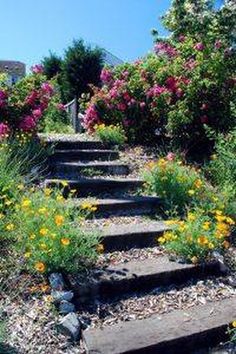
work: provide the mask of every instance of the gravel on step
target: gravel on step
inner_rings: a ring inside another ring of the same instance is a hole
[[[113,325],[122,321],[129,321],[147,318],[154,314],[158,314],[161,316],[162,314],[170,312],[176,309],[186,309],[212,301],[221,300],[225,298],[236,297],[236,289],[224,284],[223,279],[212,277],[211,279],[195,282],[190,282],[184,286],[180,287],[173,286],[164,289],[156,288],[151,293],[135,294],[131,296],[122,297],[118,298],[114,301],[105,303],[97,301],[96,303],[87,307],[88,308],[82,307],[78,309],[79,313],[90,328],[109,326]]]
[[[137,215],[139,216],[110,216],[109,219],[105,218],[98,219],[94,218],[90,220],[88,219],[83,222],[83,226],[97,228],[101,230],[106,227],[108,227],[112,225],[131,224],[131,225],[138,224],[143,224],[147,225],[151,223],[152,221],[150,217],[146,216],[141,216]]]
[[[39,133],[38,135],[40,139],[41,139],[48,142],[55,142],[59,141],[59,140],[63,142],[66,141],[98,141],[94,137],[85,133],[73,134],[75,133],[69,134],[51,133]]]

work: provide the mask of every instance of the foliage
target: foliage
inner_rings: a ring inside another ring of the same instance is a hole
[[[203,203],[208,197],[206,181],[201,176],[199,172],[195,169],[183,164],[181,160],[176,159],[174,153],[169,153],[166,158],[161,158],[156,162],[150,162],[147,166],[147,168],[144,173],[145,188],[148,193],[154,194],[162,198],[165,208],[176,212],[179,214],[183,214],[186,210],[186,208],[200,202]]]
[[[196,209],[188,213],[186,220],[169,220],[167,225],[172,225],[172,230],[164,233],[164,235],[157,240],[162,244],[164,244],[166,249],[187,260],[196,263],[209,259],[212,252],[214,250],[226,249],[230,247],[230,242],[226,239],[229,237],[232,226],[236,223],[229,217],[225,216],[221,210],[212,210],[212,213],[206,213],[204,210]]]
[[[47,113],[47,110],[55,94],[55,90],[52,83],[48,82],[46,78],[42,73],[43,68],[39,65],[37,65],[32,68],[32,73],[16,83],[14,86],[7,86],[4,80],[0,80],[0,139],[10,134],[15,134],[17,131],[21,131],[25,133],[36,133],[42,123],[43,120]]]
[[[210,127],[217,133],[225,133],[234,127],[236,122],[235,99],[236,84],[235,75],[236,57],[234,49],[230,45],[230,39],[223,35],[213,35],[210,30],[203,31],[204,23],[197,21],[202,31],[197,28],[185,32],[178,36],[174,33],[167,39],[155,38],[156,43],[154,48],[155,54],[150,54],[146,57],[131,64],[126,63],[114,68],[104,68],[101,74],[103,85],[101,89],[94,89],[94,95],[88,105],[84,121],[85,128],[89,131],[93,131],[96,124],[119,124],[123,126],[129,141],[148,141],[157,140],[161,135],[175,142],[178,146],[191,151],[197,148],[202,154],[207,152],[209,145],[209,139],[206,133],[206,127]],[[177,20],[176,28],[181,25]],[[218,26],[223,29],[224,23]],[[189,25],[191,21],[188,17]]]
[[[105,126],[105,124],[101,124],[96,126],[95,127],[95,133],[103,143],[121,146],[125,144],[126,139],[124,130],[121,126],[117,125],[111,125]]]
[[[43,191],[35,189],[35,190],[26,191],[20,201],[16,209],[17,211],[12,217],[11,223],[12,227],[9,231],[16,240],[16,246],[19,252],[23,252],[27,268],[31,271],[37,271],[41,273],[53,271],[78,271],[79,268],[84,268],[93,262],[96,258],[96,247],[98,243],[98,236],[94,233],[83,232],[80,227],[76,227],[73,223],[75,219],[80,220],[85,217],[85,213],[81,210],[77,211],[68,206],[61,194],[47,188]]]
[[[232,322],[228,329],[228,333],[230,337],[230,342],[236,345],[236,320]]]
[[[52,53],[47,57],[43,59],[42,63],[45,67],[44,72],[49,80],[55,75],[58,84],[63,102],[68,102],[76,97],[79,98],[82,93],[90,92],[89,84],[100,85],[100,74],[103,63],[103,53],[98,47],[94,48],[84,43],[82,39],[78,40],[74,40],[71,46],[70,46],[65,50],[63,58],[60,58],[56,55]]]

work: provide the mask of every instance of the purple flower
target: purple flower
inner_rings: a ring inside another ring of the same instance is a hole
[[[10,129],[7,123],[0,123],[0,139],[5,137],[10,133]]]
[[[19,127],[22,131],[27,132],[34,130],[36,126],[36,122],[34,118],[31,116],[25,116],[20,122]]]
[[[216,49],[220,49],[222,46],[222,41],[221,40],[217,40],[215,43],[215,47]]]
[[[184,42],[186,38],[186,36],[182,35],[179,36],[179,41],[182,42]]]

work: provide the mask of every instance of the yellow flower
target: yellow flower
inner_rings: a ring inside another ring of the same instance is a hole
[[[61,226],[62,225],[64,221],[64,217],[61,215],[56,215],[55,218],[55,222],[57,226]]]
[[[11,224],[6,225],[6,230],[9,231],[13,231],[15,227],[13,223],[9,223]]]
[[[214,245],[212,242],[209,242],[208,247],[210,249],[214,249],[215,246]]]
[[[173,225],[177,224],[177,220],[167,220],[163,222],[167,225]]]
[[[202,227],[204,231],[205,229],[206,231],[210,229],[210,224],[212,224],[208,221],[207,221],[205,222],[204,222]]]
[[[170,241],[172,240],[174,235],[173,234],[172,232],[165,232],[164,235],[165,240]]]
[[[203,183],[200,179],[197,179],[194,184],[194,186],[198,189],[202,187]]]
[[[232,218],[228,217],[226,217],[225,221],[230,225],[234,225],[235,223],[235,222]]]
[[[214,155],[211,155],[211,160],[216,160],[217,159],[217,155],[216,154],[212,154]]]
[[[62,195],[58,195],[56,198],[57,201],[59,202],[64,200],[64,197]]]
[[[195,256],[194,255],[191,259],[191,261],[193,264],[197,264],[198,262],[198,258]]]
[[[236,328],[236,320],[232,322],[232,327],[235,328]]]
[[[192,196],[195,194],[195,191],[191,189],[189,191],[188,189],[188,193],[191,197]]]
[[[21,184],[16,187],[20,190],[23,190],[24,189],[24,185],[22,184]]]
[[[44,192],[45,196],[50,196],[52,192],[53,191],[49,188],[45,188]]]
[[[59,182],[61,183],[63,187],[67,187],[68,186],[68,182],[66,180],[63,180]]]
[[[35,269],[39,272],[41,273],[45,272],[46,268],[45,264],[42,262],[36,262],[35,265]]]
[[[86,209],[91,209],[92,208],[92,204],[88,202],[85,202],[81,204],[80,207],[80,208],[85,210]]]
[[[195,221],[196,220],[196,216],[192,213],[188,213],[187,219],[190,221]]]
[[[67,238],[62,238],[61,240],[61,244],[64,246],[68,246],[70,244],[70,240]]]
[[[43,236],[47,235],[48,231],[49,230],[45,228],[41,228],[39,232],[40,234],[41,235]]]
[[[43,208],[39,208],[38,212],[41,214],[47,213],[46,212],[47,210],[44,206]]]
[[[164,244],[166,242],[165,237],[162,236],[158,238],[158,242],[161,244]]]
[[[208,244],[208,239],[204,236],[200,236],[197,240],[198,244],[202,246],[204,246]]]
[[[23,208],[26,208],[30,206],[31,202],[29,199],[25,199],[21,202],[23,203],[21,204]]]
[[[156,163],[154,161],[150,161],[150,162],[146,164],[146,168],[151,169],[154,167]]]
[[[31,254],[30,252],[26,252],[24,255],[25,258],[30,258]]]
[[[36,238],[36,235],[35,234],[31,234],[30,237],[31,241],[32,240]]]
[[[104,245],[102,244],[98,244],[96,247],[97,252],[101,254],[102,253],[104,252]]]
[[[97,211],[98,207],[97,209],[97,206],[92,206],[90,210],[93,212]]]
[[[40,245],[39,245],[42,250],[43,250],[47,249],[47,245],[44,243],[40,243]]]
[[[6,206],[9,206],[14,203],[10,200],[6,200],[5,203]]]

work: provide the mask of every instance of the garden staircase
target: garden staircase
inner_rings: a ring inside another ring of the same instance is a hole
[[[53,187],[61,180],[66,180],[71,188],[76,190],[74,203],[78,205],[87,198],[96,197],[97,210],[94,218],[106,219],[112,216],[142,215],[144,219],[137,223],[121,223],[102,228],[104,252],[124,251],[133,248],[144,248],[156,245],[156,238],[167,230],[167,226],[161,221],[146,220],[145,215],[155,214],[161,202],[158,198],[133,194],[142,187],[143,182],[137,179],[129,178],[129,167],[118,161],[119,153],[97,141],[75,141],[61,140],[56,142],[55,152],[51,159],[51,177],[46,180],[46,185]],[[228,324],[236,318],[236,296],[219,301],[210,302],[192,307],[186,310],[175,310],[163,315],[155,314],[146,319],[126,321],[99,329],[87,329],[83,331],[83,339],[86,349],[86,353],[93,354],[150,353],[160,354],[195,353],[199,349],[217,345],[220,341],[225,339],[225,334]],[[76,295],[78,303],[90,301],[111,301],[115,298],[124,296],[128,297],[157,289],[163,291],[173,284],[187,286],[187,282],[192,279],[200,279],[222,275],[219,263],[215,262],[205,265],[199,265],[183,264],[171,261],[164,255],[155,259],[133,260],[98,270],[96,279],[90,280],[83,283],[75,277],[68,278],[70,285]],[[200,353],[208,353],[204,350]]]

